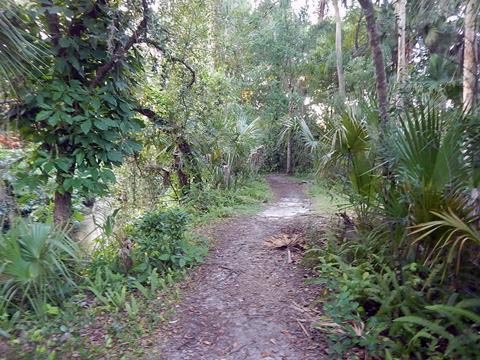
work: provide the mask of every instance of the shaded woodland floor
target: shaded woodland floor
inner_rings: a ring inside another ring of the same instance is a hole
[[[265,241],[275,235],[301,233],[308,218],[310,203],[304,193],[303,185],[280,175],[270,175],[267,180],[275,196],[262,212],[252,215],[242,215],[212,226],[208,231],[214,242],[214,247],[203,265],[196,270],[186,288],[181,302],[177,305],[176,314],[154,338],[152,348],[147,351],[146,359],[288,359],[294,360],[327,358],[326,345],[317,334],[312,334],[305,310],[315,296],[314,288],[305,286],[304,281],[308,275],[298,263],[301,253],[292,252],[292,262],[288,262],[287,251],[271,249],[265,246]]]

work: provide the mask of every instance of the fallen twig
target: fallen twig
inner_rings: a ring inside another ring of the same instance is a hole
[[[296,319],[297,322],[307,337],[310,338],[310,334],[309,333],[303,324],[301,323],[299,319]]]

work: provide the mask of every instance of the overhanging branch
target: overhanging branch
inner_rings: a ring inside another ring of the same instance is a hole
[[[140,39],[147,29],[148,19],[148,7],[147,0],[142,0],[143,10],[143,18],[139,25],[123,46],[119,46],[114,52],[112,58],[109,62],[105,63],[98,68],[96,74],[95,78],[90,82],[89,87],[94,88],[99,85],[101,81],[105,78],[119,60],[121,60],[134,44],[139,42]]]
[[[187,88],[191,88],[195,82],[196,80],[196,74],[192,67],[184,60],[174,56],[170,55],[159,43],[154,40],[150,39],[144,39],[143,42],[153,47],[159,51],[163,53],[163,54],[167,59],[168,60],[172,62],[176,62],[181,64],[189,71],[191,75],[191,79],[189,83],[187,84]]]
[[[145,116],[154,122],[155,124],[164,126],[168,125],[164,118],[163,118],[156,113],[152,110],[147,108],[138,108],[134,109],[134,111],[140,114]]]

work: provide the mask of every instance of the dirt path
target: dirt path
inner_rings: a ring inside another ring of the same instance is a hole
[[[303,284],[306,275],[298,265],[287,263],[286,251],[266,249],[264,242],[270,236],[299,228],[309,209],[309,201],[305,196],[301,185],[281,175],[270,175],[268,181],[276,197],[262,212],[255,215],[241,216],[230,219],[214,227],[213,234],[216,244],[206,261],[195,273],[170,324],[158,335],[157,342],[148,354],[147,359],[197,360],[212,359],[287,359],[291,360],[314,359],[326,359],[325,346],[317,339],[313,341],[307,325],[302,323],[302,307],[309,304],[315,294]]]

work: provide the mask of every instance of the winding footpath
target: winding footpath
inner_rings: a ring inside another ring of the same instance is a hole
[[[304,285],[305,271],[294,261],[288,264],[286,251],[268,249],[264,243],[270,236],[300,230],[311,205],[303,192],[302,185],[282,175],[271,175],[267,178],[275,197],[259,214],[234,217],[214,226],[211,232],[215,245],[205,263],[195,271],[176,309],[176,313],[166,326],[155,336],[153,346],[149,349],[145,359],[183,360],[271,359],[294,360],[327,359],[325,343],[320,339],[314,339],[308,324],[302,321],[302,308],[306,308],[316,295],[314,291]],[[294,254],[294,259],[298,260],[299,255]]]

